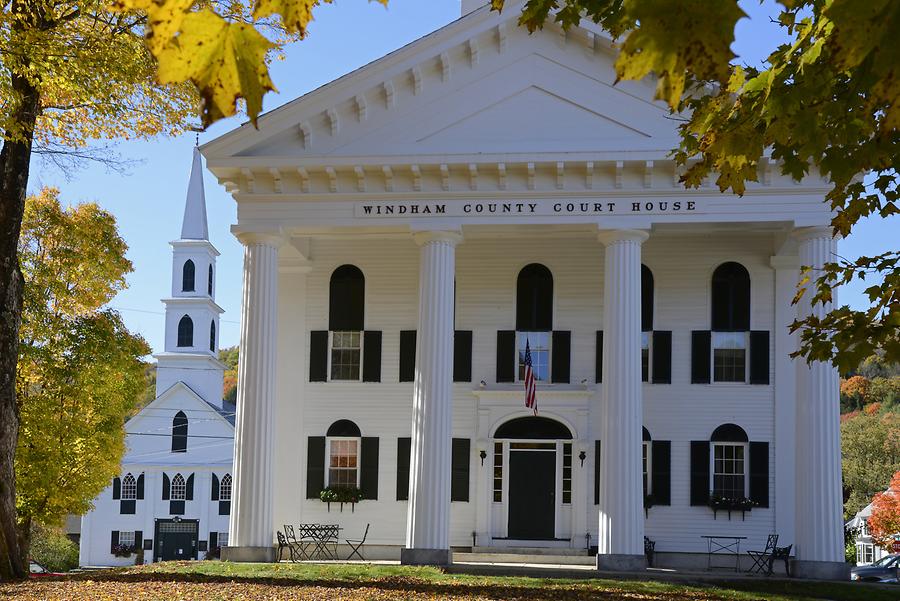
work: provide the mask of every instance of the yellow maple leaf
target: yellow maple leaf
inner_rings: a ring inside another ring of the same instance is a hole
[[[159,65],[159,78],[162,83],[192,81],[198,89],[202,99],[202,119],[204,126],[236,112],[236,102],[239,97],[245,98],[248,115],[254,124],[262,108],[262,98],[266,91],[275,91],[264,56],[273,45],[251,25],[229,22],[210,10],[204,9],[184,15],[179,35],[157,54]]]

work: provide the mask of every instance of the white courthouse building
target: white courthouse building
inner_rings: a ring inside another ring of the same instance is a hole
[[[175,559],[203,559],[206,554],[228,544],[228,525],[231,502],[234,405],[222,401],[224,365],[217,359],[220,308],[215,302],[217,249],[209,242],[200,153],[195,149],[180,239],[173,241],[173,271],[170,296],[163,299],[166,312],[165,352],[157,354],[156,398],[126,423],[126,450],[120,474],[93,502],[95,508],[82,517],[79,561],[81,566],[129,565],[135,563],[135,555],[142,551],[146,562]]]
[[[816,176],[795,184],[774,161],[763,161],[744,198],[722,194],[711,184],[685,191],[668,152],[677,145],[676,123],[653,97],[655,81],[615,83],[614,52],[607,34],[589,22],[566,33],[550,23],[532,36],[517,25],[517,4],[499,14],[467,1],[461,19],[284,106],[201,147],[209,168],[237,201],[235,234],[245,247],[241,345],[229,559],[271,559],[275,532],[282,524],[339,523],[351,539],[371,523],[367,545],[407,563],[447,564],[454,548],[562,547],[596,549],[598,568],[643,568],[644,536],[654,539],[659,562],[683,563],[708,550],[703,535],[747,536],[742,549],[762,549],[770,532],[791,546],[801,575],[846,577],[841,506],[837,373],[829,365],[790,360],[797,343],[786,327],[800,314],[824,309],[791,304],[802,265],[822,265],[835,251],[824,197],[830,185]],[[319,500],[324,487],[360,487],[364,500],[342,513]],[[523,355],[527,340],[537,378],[537,417],[524,408]],[[713,511],[711,501],[722,497],[745,501],[750,511]]]

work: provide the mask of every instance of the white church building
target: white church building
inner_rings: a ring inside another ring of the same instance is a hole
[[[222,399],[224,365],[217,359],[219,317],[223,310],[215,303],[217,249],[209,242],[200,152],[195,149],[180,239],[171,242],[173,253],[171,296],[163,300],[166,315],[165,350],[157,355],[156,398],[126,423],[126,450],[120,474],[93,502],[94,509],[81,517],[80,566],[130,565],[141,552],[145,563],[174,559],[201,559],[228,544],[228,526],[233,486],[232,466],[235,407]]]
[[[677,145],[676,123],[653,97],[655,81],[615,83],[615,51],[607,34],[589,21],[565,33],[550,22],[533,36],[517,25],[518,3],[499,14],[475,0],[463,2],[463,18],[295,100],[201,147],[207,166],[238,203],[234,234],[244,246],[243,299],[229,560],[272,560],[275,533],[283,524],[338,523],[350,539],[371,524],[367,546],[409,564],[448,564],[454,549],[558,547],[595,550],[600,569],[643,569],[645,536],[655,541],[660,563],[706,562],[706,535],[744,536],[741,549],[763,549],[768,534],[779,533],[779,546],[791,546],[799,575],[845,578],[840,468],[838,375],[829,365],[790,359],[798,343],[787,329],[796,316],[825,310],[791,303],[802,265],[822,266],[836,252],[825,197],[830,185],[815,175],[796,183],[767,159],[743,198],[721,193],[712,183],[686,191],[668,152]],[[359,489],[363,500],[342,513],[319,499],[322,489]],[[523,383],[526,346],[536,375],[537,415],[524,407]]]

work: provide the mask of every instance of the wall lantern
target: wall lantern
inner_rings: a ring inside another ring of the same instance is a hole
[[[579,459],[582,467],[586,458],[586,454],[584,450],[581,450],[578,456]]]
[[[481,464],[483,467],[487,455],[486,451],[482,449],[479,453],[479,456],[481,460]]]

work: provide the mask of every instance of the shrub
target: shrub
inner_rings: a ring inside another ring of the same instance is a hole
[[[79,558],[79,547],[67,537],[62,529],[34,524],[32,528],[32,537],[30,551],[31,558],[45,567],[48,571],[61,572],[68,571],[78,566]]]

